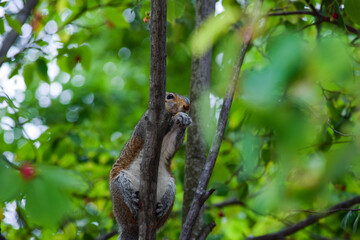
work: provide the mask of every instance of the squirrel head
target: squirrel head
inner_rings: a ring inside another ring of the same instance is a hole
[[[190,103],[189,99],[180,95],[176,93],[168,92],[166,92],[165,103],[165,107],[166,111],[174,115],[179,112],[181,112],[188,113],[190,109]]]

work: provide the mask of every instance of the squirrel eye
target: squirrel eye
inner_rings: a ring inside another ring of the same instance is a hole
[[[173,94],[169,94],[169,96],[168,94],[166,98],[169,99],[173,99],[174,98]]]

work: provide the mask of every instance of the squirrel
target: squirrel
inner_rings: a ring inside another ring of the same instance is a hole
[[[146,132],[146,118],[148,111],[146,111],[136,126],[131,137],[124,147],[119,157],[113,165],[110,174],[110,189],[113,205],[114,214],[121,229],[121,234],[118,240],[137,240],[139,233],[138,219],[139,201],[140,167],[143,155]],[[190,102],[187,98],[175,93],[170,93],[166,92],[165,103],[165,110],[172,115],[167,127],[165,135],[163,139],[159,165],[156,202],[157,229],[164,225],[171,212],[175,196],[175,181],[170,168],[170,163],[172,158],[183,142],[186,128],[193,122],[188,115],[190,108]]]

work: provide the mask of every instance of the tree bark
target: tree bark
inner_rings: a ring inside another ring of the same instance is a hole
[[[201,106],[200,97],[206,98],[205,102],[209,103],[209,97],[208,92],[210,84],[212,57],[212,49],[210,49],[202,56],[193,56],[191,74],[190,98],[191,102],[190,116],[193,120],[192,124],[188,129],[186,148],[186,160],[185,165],[184,188],[183,212],[182,219],[183,223],[185,222],[198,182],[200,176],[206,160],[206,156],[207,152],[205,138],[203,132],[201,121],[201,114],[200,109],[205,107],[207,109],[202,109],[202,113],[209,112],[209,106]],[[196,0],[196,20],[195,29],[199,28],[199,27],[207,17],[214,13],[215,9],[215,0]],[[202,218],[200,213],[195,229],[193,237],[196,238],[198,230],[202,229]]]
[[[166,86],[166,18],[167,4],[166,0],[151,0],[151,7],[150,32],[150,74],[149,103],[146,136],[144,148],[144,154],[141,166],[140,192],[139,217],[139,238],[149,240],[156,239],[156,223],[155,208],[156,200],[157,180],[159,161],[161,150],[162,140],[165,133],[165,129],[164,125],[166,116],[164,103]]]
[[[1,47],[0,52],[0,68],[5,61],[7,53],[10,48],[14,43],[18,36],[18,34],[13,28],[6,36]],[[39,0],[27,0],[25,4],[23,9],[18,13],[17,18],[21,25],[23,25],[37,4]]]

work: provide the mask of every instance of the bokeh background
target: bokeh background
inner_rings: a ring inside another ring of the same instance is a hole
[[[20,36],[9,50],[0,67],[0,213],[1,233],[9,239],[96,239],[118,230],[113,214],[108,184],[109,171],[148,104],[150,53],[149,24],[144,20],[150,13],[150,1],[80,0],[40,0],[23,26],[14,19],[24,5],[23,0],[10,0],[0,2],[0,43],[13,28]],[[207,239],[242,239],[250,235],[260,235],[281,229],[290,223],[300,221],[311,213],[301,210],[324,211],[329,207],[359,194],[360,159],[359,150],[359,92],[360,32],[360,4],[353,0],[316,0],[310,1],[264,0],[260,11],[261,16],[254,28],[253,42],[246,55],[224,138],[210,184],[216,191],[207,202],[204,217],[205,222],[215,221],[216,226]],[[223,97],[242,41],[241,28],[250,21],[255,0],[217,1],[214,15],[194,36],[195,14],[195,1],[189,0],[179,1],[169,0],[167,21],[167,90],[189,96],[192,52],[197,55],[213,45],[213,57],[210,96],[211,113],[203,118],[207,144],[211,144]],[[292,239],[360,239],[358,206],[354,206],[354,211],[341,211],[298,233]],[[170,219],[158,233],[158,239],[178,239],[181,228],[185,149],[184,145],[172,160],[172,168],[176,181],[176,200]],[[24,166],[32,168],[31,178],[24,177]],[[269,16],[280,12],[295,12],[291,15]],[[320,15],[314,15],[312,5]]]

